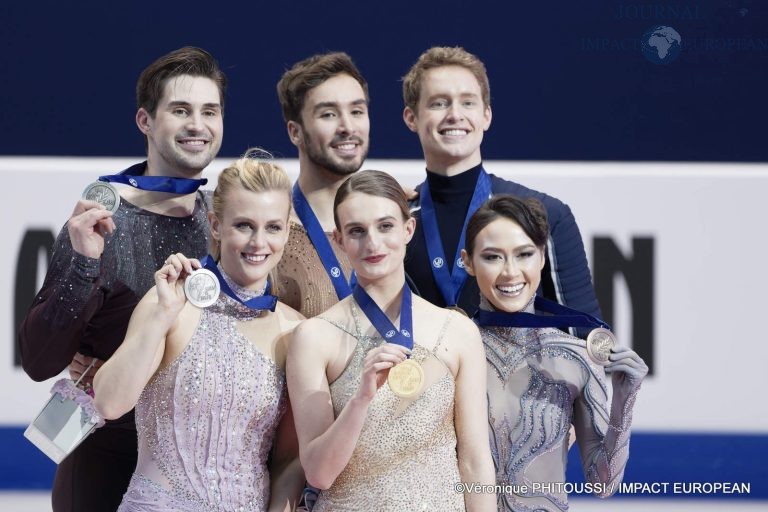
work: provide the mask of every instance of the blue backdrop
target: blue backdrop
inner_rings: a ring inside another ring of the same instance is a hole
[[[6,2],[0,8],[0,73],[2,97],[0,155],[139,155],[144,144],[133,123],[135,82],[142,68],[159,55],[183,45],[197,45],[212,51],[230,77],[223,156],[236,156],[255,144],[287,157],[296,154],[286,136],[274,87],[285,67],[311,54],[329,50],[349,51],[371,84],[372,158],[421,158],[418,142],[401,121],[402,102],[399,79],[423,50],[432,45],[462,45],[485,60],[491,79],[494,120],[483,149],[485,159],[768,161],[764,122],[768,115],[768,6],[755,0],[652,2],[641,1],[517,2],[412,1],[362,2],[283,2],[204,3],[200,2]],[[670,27],[676,35],[665,61],[643,53],[643,41],[658,27]]]
[[[371,84],[372,158],[421,158],[418,140],[402,123],[401,77],[422,51],[433,45],[462,45],[485,60],[491,80],[493,124],[482,149],[485,159],[731,161],[768,162],[765,121],[768,117],[768,6],[758,0],[519,2],[412,1],[360,2],[196,2],[24,2],[10,0],[0,6],[0,155],[129,156],[144,154],[144,143],[133,122],[135,112],[134,87],[139,73],[153,58],[184,45],[198,45],[214,53],[229,77],[223,157],[237,156],[250,146],[259,146],[286,157],[296,156],[285,132],[275,91],[276,82],[287,66],[313,53],[340,49],[351,54]],[[768,480],[760,468],[768,452],[766,436],[717,436],[640,433],[636,436],[627,481],[678,480],[682,470],[692,481],[711,480],[718,471],[723,481],[752,481],[752,498],[768,498]],[[0,428],[0,446],[4,447],[6,464],[0,466],[0,488],[48,488],[54,466],[20,437],[20,427]],[[648,48],[649,39],[667,34],[670,47],[665,59]],[[569,480],[581,478],[574,451],[569,468]],[[685,467],[669,469],[668,458],[685,463]],[[690,454],[706,454],[706,462]]]

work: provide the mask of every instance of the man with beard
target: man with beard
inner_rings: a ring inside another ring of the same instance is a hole
[[[349,175],[357,171],[367,156],[369,141],[368,92],[366,81],[347,54],[337,52],[312,56],[297,63],[284,74],[276,86],[290,141],[298,148],[300,171],[294,190],[294,209],[297,217],[292,219],[289,238],[284,255],[277,268],[277,289],[281,300],[307,317],[314,317],[351,293],[350,284],[351,268],[345,254],[331,242],[334,225],[333,205],[336,192]]]
[[[123,340],[133,310],[141,297],[154,285],[154,273],[174,252],[202,258],[208,251],[207,198],[198,187],[206,182],[201,179],[202,171],[218,154],[223,134],[223,114],[226,79],[212,55],[200,48],[184,47],[159,58],[143,71],[137,83],[136,125],[146,138],[147,160],[106,180],[131,185],[119,191],[119,205],[114,213],[97,202],[81,199],[58,237],[44,283],[26,316],[19,333],[23,369],[37,382],[56,376],[71,363],[75,377],[94,361],[94,368],[111,356]],[[95,512],[116,510],[128,485],[137,460],[137,433],[132,412],[99,428],[58,466],[52,490],[53,512],[86,511]],[[94,371],[93,367],[83,381],[89,387]]]

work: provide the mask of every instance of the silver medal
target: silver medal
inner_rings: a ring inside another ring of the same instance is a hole
[[[205,308],[210,306],[216,302],[220,293],[220,284],[215,274],[209,270],[205,269],[198,269],[191,273],[186,279],[184,285],[185,294],[190,303],[199,308]]]
[[[107,182],[96,181],[90,184],[84,191],[82,195],[83,199],[95,201],[103,205],[108,210],[115,214],[120,204],[120,197],[116,188],[111,184]]]
[[[599,365],[604,366],[608,364],[611,351],[616,344],[616,336],[610,331],[603,328],[596,328],[591,331],[588,336],[586,342],[586,346],[587,352],[592,361]]]

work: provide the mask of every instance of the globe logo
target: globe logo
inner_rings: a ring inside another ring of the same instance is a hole
[[[410,338],[410,334],[408,330],[404,329],[401,332],[402,335],[408,338]]]
[[[643,34],[641,41],[641,50],[643,54],[651,63],[665,65],[674,62],[679,56],[682,48],[681,43],[681,36],[674,28],[666,26],[654,26]]]
[[[136,181],[134,178],[130,178],[129,181],[130,185],[132,185],[134,187],[138,187],[137,179]]]
[[[392,338],[396,333],[396,331],[392,330],[390,330],[386,332],[385,337],[388,338]]]
[[[465,267],[465,265],[462,259],[463,258],[458,258],[456,263],[459,268],[464,269]]]
[[[341,275],[340,269],[337,267],[335,266],[331,268],[331,273],[332,277],[337,278]]]
[[[435,268],[441,268],[444,264],[444,262],[442,258],[441,257],[437,257],[433,259],[432,263]]]

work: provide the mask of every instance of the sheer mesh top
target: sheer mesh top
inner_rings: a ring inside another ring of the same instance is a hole
[[[304,227],[295,221],[291,221],[288,241],[286,245],[284,254],[276,268],[277,280],[277,292],[281,301],[300,312],[307,318],[313,317],[328,309],[339,301],[332,283]],[[331,233],[325,233],[344,274],[348,279],[351,274],[352,269],[348,259],[333,240]]]
[[[510,492],[498,494],[498,511],[563,511],[568,509],[566,492],[562,492],[567,458],[570,424],[574,425],[586,479],[600,497],[609,496],[621,480],[628,457],[629,434],[632,407],[638,389],[614,389],[610,415],[608,409],[608,395],[603,368],[594,364],[587,355],[584,341],[552,328],[524,328],[480,327],[481,335],[485,348],[487,361],[490,439],[498,483],[507,485]],[[487,302],[481,300],[481,307],[488,309]],[[532,302],[526,310],[533,312]]]

